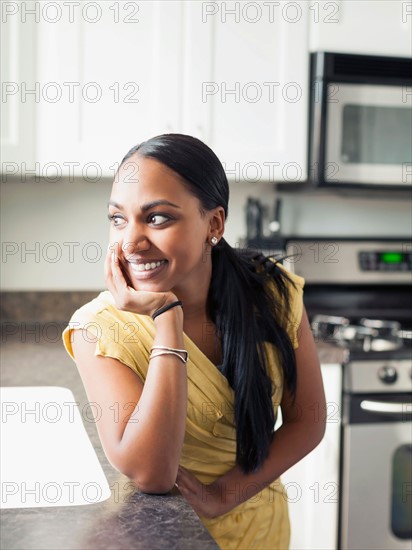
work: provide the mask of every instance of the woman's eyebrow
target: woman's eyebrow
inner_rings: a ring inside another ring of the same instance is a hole
[[[119,204],[115,202],[110,200],[107,204],[108,208],[110,206],[112,206],[121,210],[123,209],[122,205]]]
[[[141,206],[141,211],[144,212],[156,206],[161,205],[166,205],[171,206],[175,208],[180,208],[179,206],[171,202],[164,199],[158,199],[160,200],[153,201],[145,204]]]
[[[171,206],[175,208],[180,208],[179,206],[171,202],[164,199],[160,199],[158,200],[152,201],[141,206],[141,211],[144,212],[156,206],[161,205],[166,205]],[[113,201],[109,201],[107,206],[111,205],[121,210],[123,209],[123,206]]]

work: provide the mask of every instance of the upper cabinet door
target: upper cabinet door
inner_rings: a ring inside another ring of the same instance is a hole
[[[183,121],[185,130],[206,140],[224,164],[229,179],[236,181],[301,181],[307,178],[307,138],[308,76],[308,7],[306,2],[184,2],[185,44]]]
[[[179,92],[180,88],[180,27],[180,2],[151,2],[109,2],[89,3],[89,9],[73,13],[74,22],[65,17],[53,26],[43,19],[38,28],[39,63],[38,68],[39,81],[48,84],[52,95],[54,90],[49,83],[56,82],[56,91],[62,90],[62,97],[57,101],[41,101],[38,106],[37,153],[42,165],[56,161],[66,175],[70,172],[91,179],[96,175],[113,176],[119,162],[131,147],[153,135],[178,129],[180,121]]]
[[[332,1],[323,0],[310,3],[310,51],[324,51],[391,56],[411,56],[412,7],[410,2],[402,0],[336,0]]]
[[[34,146],[35,126],[34,105],[36,105],[35,74],[35,21],[29,21],[23,22],[21,18],[16,17],[5,9],[2,14],[1,24],[1,73],[2,87],[1,110],[1,125],[2,181],[7,181],[10,176],[19,174],[23,171],[33,170],[35,155]]]

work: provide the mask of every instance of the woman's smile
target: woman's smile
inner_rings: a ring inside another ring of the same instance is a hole
[[[127,263],[129,267],[130,274],[136,279],[140,281],[145,280],[152,279],[156,277],[160,274],[164,272],[167,266],[168,262],[167,260],[150,260],[145,261],[137,262],[128,261]]]

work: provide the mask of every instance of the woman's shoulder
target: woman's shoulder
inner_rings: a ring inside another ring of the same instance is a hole
[[[69,321],[62,334],[63,343],[70,355],[74,358],[72,347],[72,334],[74,330],[81,329],[85,329],[95,337],[99,338],[103,332],[107,332],[107,329],[110,325],[111,310],[113,310],[115,306],[113,298],[109,291],[102,291],[97,296],[74,311]]]
[[[276,268],[281,275],[281,283],[273,278],[271,282],[271,288],[276,301],[280,302],[280,316],[293,345],[295,350],[298,346],[298,332],[302,317],[304,305],[303,298],[305,279],[291,271],[282,264],[277,261]]]
[[[142,315],[118,309],[111,293],[107,290],[101,292],[94,298],[76,310],[72,315],[68,324],[69,328],[91,328],[93,324],[106,329],[112,330],[114,322],[119,326],[136,325],[147,324]]]
[[[304,293],[305,280],[304,278],[296,274],[281,263],[271,258],[267,258],[273,263],[273,268],[266,269],[270,275],[267,279],[267,283],[271,293],[279,300],[282,302],[289,302],[289,309],[294,309],[298,302],[302,301],[303,291]]]
[[[95,346],[95,354],[115,358],[131,368],[144,379],[142,368],[147,362],[147,349],[150,338],[149,322],[142,316],[131,312],[119,310],[116,306],[113,296],[109,291],[104,291],[75,311],[62,334],[63,344],[70,356],[74,359],[73,340],[73,332],[81,329],[83,338]]]
[[[116,306],[112,294],[108,291],[102,291],[94,298],[79,308],[73,313],[70,321],[78,319],[92,316],[96,316],[100,314],[104,311],[114,309]]]
[[[238,254],[242,262],[247,268],[251,275],[251,284],[264,287],[272,295],[274,295],[277,301],[289,303],[301,298],[305,283],[305,279],[286,267],[281,263],[287,257],[281,257],[267,256],[258,251],[252,251],[248,249],[241,249]]]
[[[300,288],[303,289],[303,288],[305,284],[305,279],[302,277],[296,274],[286,267],[281,263],[272,258],[268,258],[269,260],[275,264],[276,269],[281,270],[282,274],[286,276],[286,280],[289,284],[290,287],[290,280],[295,285]]]
[[[248,252],[242,255],[252,268],[252,270],[262,275],[263,274],[267,276],[263,279],[266,283],[268,282],[275,287],[281,288],[283,283],[288,287],[297,287],[301,289],[304,287],[305,282],[304,278],[296,274],[281,263],[286,257],[276,258],[273,256],[267,256],[262,253],[257,253],[251,254]]]

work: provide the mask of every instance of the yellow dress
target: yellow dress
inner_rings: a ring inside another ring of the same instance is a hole
[[[184,333],[185,348],[189,351],[189,360],[187,364],[188,388],[188,401],[186,431],[181,456],[180,464],[191,472],[204,484],[211,483],[235,466],[236,448],[236,436],[234,422],[234,393],[223,375]],[[74,359],[71,343],[71,332],[76,329],[85,329],[96,336],[95,355],[107,356],[117,359],[132,369],[144,383],[147,374],[150,352],[155,334],[154,324],[151,317],[118,310],[109,291],[103,291],[93,300],[80,308],[73,315],[68,326],[63,333],[63,341],[67,351]],[[259,493],[227,513],[214,519],[201,518],[202,522],[222,549],[260,549],[285,550],[289,548],[290,531],[287,502],[281,482],[279,478]],[[298,347],[297,330],[302,315],[304,278],[288,273],[297,286],[297,291],[291,284],[291,308],[285,325],[295,349]],[[275,415],[282,398],[283,378],[279,365],[276,349],[266,343],[266,350],[274,384],[274,391],[272,397]]]

